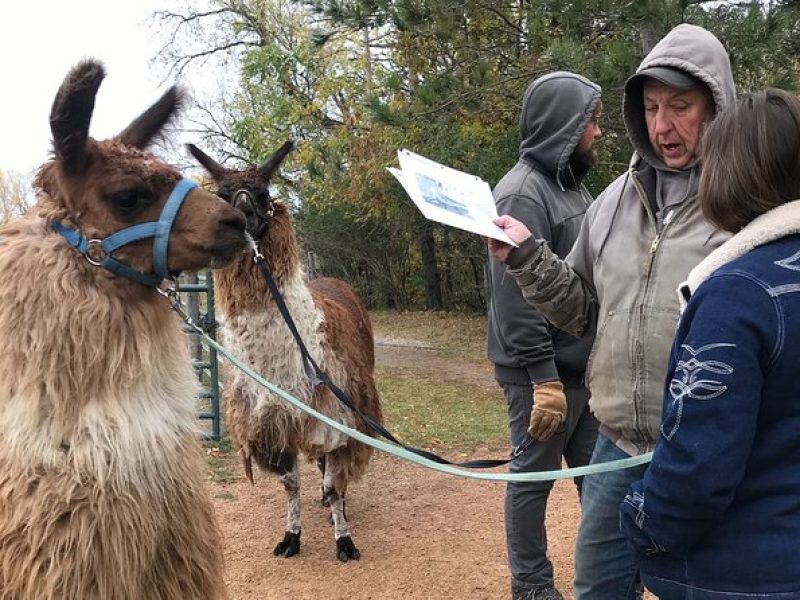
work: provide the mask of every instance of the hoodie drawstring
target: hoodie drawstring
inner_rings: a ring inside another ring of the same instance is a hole
[[[616,220],[617,215],[621,205],[623,195],[633,170],[639,161],[639,156],[637,152],[634,152],[629,164],[623,184],[622,188],[618,196],[615,208],[608,228],[601,244],[595,261],[599,260],[602,255],[605,246],[609,238],[612,229]]]

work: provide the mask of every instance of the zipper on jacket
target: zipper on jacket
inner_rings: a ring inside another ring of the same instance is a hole
[[[655,255],[659,244],[661,240],[661,232],[656,234],[656,235],[651,244],[645,268],[646,288],[649,280]]]
[[[692,198],[688,198],[678,207],[673,210],[671,215],[659,231],[655,217],[651,210],[645,193],[637,178],[634,174],[631,178],[656,234],[651,243],[644,270],[644,283],[641,292],[638,309],[638,325],[634,342],[634,359],[635,379],[633,392],[634,396],[634,425],[637,430],[642,430],[640,419],[641,410],[646,401],[640,389],[641,375],[644,370],[644,354],[642,340],[645,318],[645,306],[654,263],[661,240],[665,237],[670,226],[677,221],[679,217],[692,200]]]

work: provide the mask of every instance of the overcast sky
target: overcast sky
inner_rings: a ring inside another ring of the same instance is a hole
[[[169,0],[12,0],[2,2],[0,9],[0,148],[0,169],[27,172],[43,163],[50,148],[49,112],[55,93],[70,67],[85,57],[99,58],[105,64],[107,75],[100,88],[90,129],[90,136],[101,139],[115,135],[162,94],[169,84],[159,85],[160,74],[149,62],[160,46],[158,40],[150,39],[146,19],[156,10],[170,5]]]

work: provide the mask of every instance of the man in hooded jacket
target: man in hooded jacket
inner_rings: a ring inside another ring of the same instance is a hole
[[[589,395],[584,383],[584,373],[592,338],[579,338],[553,328],[537,310],[526,303],[514,279],[505,275],[506,265],[492,260],[490,267],[491,306],[489,313],[488,356],[495,366],[495,378],[503,389],[507,404],[510,442],[515,449],[530,435],[538,441],[511,462],[511,473],[559,469],[563,456],[570,467],[588,464],[597,435],[598,423],[588,410]],[[566,257],[576,238],[584,215],[592,199],[581,181],[596,159],[595,145],[601,134],[598,119],[602,107],[600,87],[579,75],[558,71],[533,80],[524,95],[520,120],[521,141],[518,161],[496,186],[494,195],[499,214],[511,214],[542,235],[558,257]],[[554,588],[552,564],[547,556],[545,524],[546,503],[553,484],[549,482],[508,482],[505,500],[505,530],[513,600],[561,600],[561,594]],[[580,492],[581,479],[575,480]]]
[[[625,86],[623,109],[626,128],[636,151],[628,172],[610,184],[588,211],[574,248],[564,262],[544,243],[515,220],[503,215],[496,221],[520,247],[516,249],[490,239],[490,250],[495,258],[507,262],[525,297],[556,325],[577,335],[596,335],[587,371],[592,411],[601,424],[591,463],[600,463],[649,452],[658,438],[669,349],[680,317],[676,289],[695,265],[729,237],[706,222],[695,199],[700,165],[700,144],[704,124],[735,103],[735,90],[728,54],[715,36],[701,27],[683,24],[673,29],[654,47]],[[631,483],[641,479],[645,466],[587,475],[582,488],[582,517],[575,550],[575,592],[577,600],[628,600],[640,594],[635,555],[619,529],[619,508]]]

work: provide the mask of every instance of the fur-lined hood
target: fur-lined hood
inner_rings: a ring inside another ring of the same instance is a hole
[[[800,233],[800,199],[779,206],[757,217],[726,242],[710,254],[690,272],[687,280],[678,287],[678,294],[682,313],[689,298],[706,279],[719,268],[759,246],[789,235]]]

